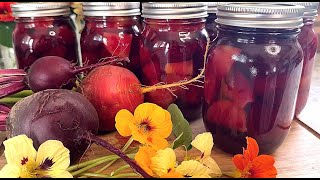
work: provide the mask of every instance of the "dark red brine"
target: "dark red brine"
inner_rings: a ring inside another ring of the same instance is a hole
[[[33,62],[42,57],[47,56],[58,56],[66,59],[74,63],[78,63],[78,45],[76,37],[75,27],[70,16],[69,3],[39,2],[33,3],[19,3],[12,5],[13,13],[15,17],[16,25],[13,34],[13,45],[19,69],[27,69]]]
[[[293,117],[303,63],[303,57],[302,50],[297,40],[297,37],[302,23],[301,12],[301,6],[288,5],[288,7],[283,5],[274,5],[267,7],[263,4],[258,3],[242,4],[233,3],[228,5],[224,5],[218,8],[218,31],[217,44],[210,49],[205,73],[203,118],[206,129],[213,133],[215,146],[229,153],[235,154],[242,153],[242,147],[246,147],[246,141],[245,137],[249,136],[257,140],[261,153],[272,153],[282,143],[289,132]],[[243,19],[236,14],[245,10],[250,13],[251,17],[247,19]],[[283,24],[276,26],[275,24],[279,19],[272,17],[273,13],[280,13],[282,18]],[[267,11],[271,14],[266,15],[268,19],[260,19],[258,15]],[[234,20],[238,22],[237,26],[232,25],[237,23],[231,20],[227,16],[235,16]],[[287,15],[297,17],[286,22]],[[222,14],[219,17],[219,10],[229,12],[229,14]],[[284,10],[280,12],[277,8]],[[285,10],[290,8],[290,12]]]
[[[139,55],[139,45],[141,37],[141,26],[139,22],[140,14],[140,2],[83,2],[85,26],[82,32],[80,41],[82,58],[83,64],[94,64],[105,59],[106,58],[114,56],[119,57],[128,57],[130,61],[129,63],[123,61],[120,65],[126,67],[140,77],[140,71],[141,73]]]
[[[305,7],[304,18],[303,16],[304,25],[301,29],[301,31],[298,37],[298,40],[303,50],[304,57],[303,64],[303,68],[301,78],[296,106],[295,115],[298,116],[302,111],[306,105],[308,100],[311,83],[312,75],[318,44],[318,36],[315,32],[313,28],[315,19],[317,12],[319,2],[305,2],[301,3],[294,3],[297,4],[304,5]]]
[[[198,75],[203,67],[203,59],[208,37],[205,27],[205,18],[207,14],[205,6],[200,3],[143,3],[144,28],[142,32],[142,42],[140,45],[140,62],[143,74],[141,80],[142,85],[153,85],[161,83],[172,83],[181,81],[186,79],[190,79]],[[203,83],[196,82],[192,85],[188,85],[183,87],[176,87],[169,90],[165,89],[153,91],[145,94],[145,101],[157,104],[165,109],[172,103],[176,103],[179,107],[187,120],[193,120],[201,117],[201,110],[203,95]],[[182,15],[187,6],[191,6],[198,11]],[[174,14],[174,12],[179,12],[182,14]]]

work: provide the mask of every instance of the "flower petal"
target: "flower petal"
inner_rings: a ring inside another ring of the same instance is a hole
[[[165,148],[167,149],[159,150],[158,150],[155,156],[151,158],[151,166],[150,166],[154,173],[155,172],[158,176],[162,176],[168,173],[169,171],[174,169],[176,164],[176,156],[174,151],[170,148]]]
[[[36,157],[36,153],[37,153],[34,147],[33,146],[33,141],[25,135],[20,135],[10,138],[3,142],[5,149],[4,153],[8,164],[15,165],[19,167],[23,166],[32,165],[34,162]]]
[[[151,146],[152,147],[157,150],[162,149],[164,149],[168,147],[169,145],[168,141],[166,139],[156,135],[151,136],[153,137],[148,138],[147,144]]]
[[[213,158],[210,157],[212,156],[206,156],[208,157],[204,157],[203,160],[202,158],[200,162],[204,165],[210,169],[210,172],[209,173],[211,177],[221,177],[222,173],[221,170]]]
[[[252,166],[250,170],[251,176],[249,177],[254,177],[259,178],[263,177],[264,178],[275,178],[277,174],[277,171],[275,167],[274,166],[275,161],[273,157],[269,155],[260,155],[253,161]]]
[[[186,161],[183,161],[176,169],[177,172],[182,174],[186,177],[193,177],[210,178],[211,176],[209,175],[210,171],[210,169],[199,162],[195,160],[190,160]]]
[[[140,146],[138,151],[135,156],[135,160],[139,166],[147,172],[150,176],[154,176],[154,174],[151,168],[150,169],[151,162],[151,158],[156,155],[156,151],[152,148],[148,146]]]
[[[0,178],[19,178],[20,176],[21,168],[18,166],[10,164],[7,164],[1,169],[0,174]]]
[[[257,156],[258,158],[259,148],[259,147],[255,139],[254,139],[250,137],[246,137],[247,141],[247,148],[244,153],[244,156],[249,156],[250,161],[253,161]]]
[[[155,132],[156,133],[160,136],[164,138],[167,138],[172,132],[172,126],[171,115],[168,111],[161,108],[158,108],[154,110],[154,111],[150,116],[149,118],[151,127],[153,127],[153,129],[151,133]]]
[[[131,136],[131,129],[129,128],[129,124],[133,123],[134,119],[134,117],[131,112],[125,109],[121,109],[116,115],[115,120],[115,126],[117,130],[120,135],[125,137],[127,136]]]
[[[155,112],[153,111],[162,107],[152,103],[143,103],[141,104],[135,109],[134,113],[134,117],[137,122],[138,124],[139,122],[139,124],[145,120],[149,119],[150,115]]]
[[[176,170],[171,170],[170,172],[164,175],[160,176],[160,178],[183,178],[183,175],[182,174],[175,171]]]
[[[64,171],[69,167],[70,163],[70,151],[65,147],[64,146],[62,142],[55,140],[48,140],[41,144],[38,150],[38,152],[36,160],[38,167],[37,169],[45,171],[48,170],[54,171],[57,170],[62,170]]]
[[[235,155],[232,159],[232,160],[237,169],[241,171],[241,172],[244,171],[247,166],[249,162],[249,160],[244,158],[244,156],[240,154]]]
[[[213,138],[211,133],[210,132],[207,132],[200,134],[195,137],[195,138],[191,143],[192,146],[201,151],[204,155],[204,157],[210,156],[211,155],[211,151],[213,147],[214,143],[213,142]]]

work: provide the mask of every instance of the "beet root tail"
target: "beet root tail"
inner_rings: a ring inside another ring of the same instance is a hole
[[[117,155],[121,158],[126,162],[128,163],[131,168],[145,178],[152,178],[152,176],[151,176],[147,173],[138,165],[131,159],[119,149],[111,145],[111,144],[104,140],[92,134],[91,134],[87,137],[86,137],[89,141],[93,142],[107,149],[113,153]]]

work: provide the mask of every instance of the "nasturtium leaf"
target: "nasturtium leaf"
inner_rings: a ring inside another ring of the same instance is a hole
[[[185,119],[181,111],[176,104],[171,104],[167,109],[171,115],[171,118],[173,126],[173,130],[172,130],[175,137],[179,137],[174,142],[173,150],[183,145],[185,145],[189,151],[192,147],[191,145],[190,145],[192,141],[192,130],[190,126],[188,121]]]

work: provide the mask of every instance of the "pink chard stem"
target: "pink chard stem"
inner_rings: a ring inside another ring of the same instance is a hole
[[[25,76],[26,74],[26,72],[22,69],[0,69],[0,77],[3,76]]]
[[[27,87],[25,83],[23,82],[14,82],[16,83],[11,83],[4,86],[0,86],[0,99],[11,95],[21,91],[27,89]]]
[[[18,82],[23,82],[25,78],[25,76],[3,76],[5,77],[0,77],[0,85],[11,83]]]

